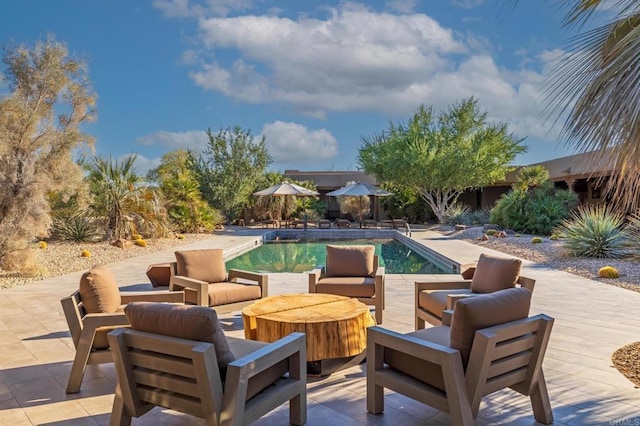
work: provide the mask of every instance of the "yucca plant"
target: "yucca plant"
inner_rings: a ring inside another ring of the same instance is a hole
[[[445,223],[449,225],[463,225],[470,224],[470,211],[469,207],[461,203],[456,203],[449,206],[446,211],[444,216],[445,218]]]
[[[602,204],[597,205],[585,205],[578,208],[572,213],[570,219],[564,220],[558,228],[560,232],[566,236],[565,246],[573,256],[577,256],[601,258],[620,258],[629,254],[630,242],[630,229],[625,225],[622,214],[611,210]]]
[[[94,218],[89,217],[87,212],[79,212],[81,213],[66,217],[58,217],[54,219],[52,231],[53,236],[61,240],[77,242],[90,242],[98,240],[101,237],[100,226]]]

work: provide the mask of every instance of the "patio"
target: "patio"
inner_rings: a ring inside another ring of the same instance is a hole
[[[640,318],[636,315],[640,306],[640,294],[523,261],[524,272],[537,280],[531,313],[544,313],[556,318],[544,364],[545,373],[556,425],[610,424],[640,424],[640,391],[612,367],[611,354],[621,346],[640,340]],[[77,289],[81,271],[19,287],[0,291],[0,424],[23,425],[76,425],[108,424],[116,377],[112,365],[88,366],[80,393],[66,396],[65,388],[72,360],[75,352],[59,300]],[[308,425],[387,425],[448,424],[448,416],[398,394],[387,392],[385,399],[386,407],[383,415],[375,416],[367,413],[365,406],[366,384],[363,364],[321,379],[310,377],[308,387]],[[387,275],[384,327],[400,332],[413,331],[413,286],[419,275]],[[534,424],[529,400],[512,391],[501,391],[483,400],[476,424]],[[174,258],[172,249],[109,265],[123,288],[140,289],[140,284],[149,282],[144,272],[149,264],[170,261]],[[413,232],[413,239],[460,263],[475,261],[481,252],[491,251],[468,243],[452,240],[430,231]],[[265,230],[236,229],[218,233],[211,239],[180,248],[223,248],[228,251],[243,245],[251,245]],[[307,276],[298,274],[271,274],[269,280],[270,295],[307,292]],[[156,409],[133,424],[203,424],[200,420],[169,411]],[[220,315],[228,335],[243,337],[241,315],[237,313]],[[261,419],[257,424],[289,424],[284,406]]]

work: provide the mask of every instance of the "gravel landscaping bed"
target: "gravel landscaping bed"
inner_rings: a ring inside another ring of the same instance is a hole
[[[640,292],[640,262],[637,258],[613,259],[578,258],[570,256],[564,248],[562,240],[551,241],[548,237],[541,237],[544,242],[537,244],[530,243],[534,235],[521,234],[517,237],[509,233],[506,238],[491,237],[486,241],[479,240],[484,233],[482,227],[472,227],[464,230],[456,231],[451,227],[437,227],[438,231],[453,238],[464,240],[475,244],[535,262],[549,267],[634,291]],[[599,278],[597,274],[599,269],[604,266],[613,266],[620,272],[620,278],[614,279]]]
[[[129,258],[148,254],[170,248],[212,238],[212,234],[183,234],[184,239],[173,238],[147,239],[147,247],[134,246],[124,249],[112,246],[108,242],[90,243],[49,242],[47,249],[40,249],[35,243],[33,251],[35,255],[34,262],[38,270],[29,276],[0,270],[0,288],[8,288],[27,284],[31,282],[80,270],[86,270],[97,264],[106,264],[125,260]],[[89,250],[92,257],[81,257],[82,250]]]

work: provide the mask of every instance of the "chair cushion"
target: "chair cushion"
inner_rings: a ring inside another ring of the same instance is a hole
[[[528,317],[531,299],[531,293],[527,288],[518,287],[462,299],[455,304],[451,327],[451,348],[459,350],[466,369],[476,331],[485,328],[521,319]]]
[[[80,295],[84,308],[87,313],[113,313],[117,311],[121,303],[121,298],[116,280],[111,271],[106,265],[96,265],[88,271],[83,274],[80,280],[79,289]]]
[[[127,305],[124,310],[131,327],[136,330],[195,341],[209,342],[214,345],[219,368],[225,375],[227,365],[235,359],[219,322],[216,311],[208,307],[146,302],[132,302]]]
[[[514,287],[518,279],[521,265],[521,260],[517,259],[493,257],[481,254],[472,279],[471,290],[476,293],[488,293]]]
[[[374,253],[375,247],[370,245],[354,246],[342,246],[326,245],[326,277],[359,277],[374,276]]]
[[[262,297],[260,285],[229,282],[210,283],[208,287],[209,299],[209,306],[215,307],[216,306],[245,301],[259,299]],[[197,304],[197,293],[195,290],[184,288],[185,296],[185,302],[191,304]]]
[[[316,285],[316,292],[339,295],[350,297],[373,297],[375,294],[375,279],[370,277],[331,277],[320,279]]]
[[[247,400],[248,400],[272,384],[284,375],[289,370],[288,358],[285,359],[257,374],[248,380],[247,391]],[[239,359],[258,350],[268,345],[267,343],[230,337],[228,339],[229,345],[234,356]]]
[[[440,318],[442,318],[442,311],[446,309],[447,297],[450,294],[474,294],[468,289],[453,289],[449,290],[424,290],[419,293],[418,304],[419,302],[419,307]]]
[[[384,355],[384,362],[394,369],[412,377],[424,383],[427,383],[436,388],[443,391],[445,390],[442,368],[438,365],[398,351],[389,348],[385,348]],[[423,340],[449,347],[450,343],[450,332],[449,327],[443,326],[438,326],[416,331],[405,335],[410,336]]]
[[[197,250],[176,251],[175,254],[177,262],[177,275],[212,283],[226,281],[226,271],[222,249],[201,249]]]

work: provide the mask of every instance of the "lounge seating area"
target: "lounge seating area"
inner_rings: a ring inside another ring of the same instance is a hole
[[[490,352],[493,336],[513,328],[511,322],[535,323],[539,331],[528,329],[535,336],[546,335],[549,322],[542,313],[555,319],[547,345],[537,337],[520,339],[507,333],[509,342],[518,341],[516,348],[539,354],[513,359],[535,358],[531,373],[517,373],[531,379],[530,386],[502,383],[519,389],[502,389],[487,395],[482,385],[466,394],[469,398],[461,419],[475,416],[474,401],[480,400],[475,424],[491,424],[547,422],[543,387],[545,383],[554,424],[603,424],[615,419],[633,419],[640,410],[637,388],[610,366],[610,354],[618,347],[636,340],[640,321],[634,316],[625,316],[625,320],[605,322],[601,318],[615,318],[621,312],[632,312],[640,303],[640,294],[564,273],[537,267],[529,262],[522,262],[521,272],[536,282],[527,319],[501,319],[498,325],[479,324],[465,370],[463,357],[449,363],[446,377],[457,376],[458,386],[443,389],[463,389],[470,376],[475,352]],[[112,410],[118,373],[115,363],[89,364],[79,393],[67,397],[65,392],[76,349],[59,300],[75,292],[82,274],[75,273],[0,292],[0,324],[4,337],[0,347],[0,419],[9,424],[59,424],[91,422],[107,423]],[[440,337],[451,334],[457,320],[456,309],[472,306],[505,290],[456,300],[453,313],[441,314],[444,325],[415,331],[415,282],[437,281],[437,276],[385,275],[384,329],[376,326],[370,336],[380,332],[374,343],[367,344],[376,361],[351,367],[319,380],[307,376],[307,425],[325,425],[328,418],[345,425],[392,423],[397,424],[451,424],[451,414],[428,401],[415,401],[413,392],[395,391],[380,370],[377,345],[389,344],[388,334],[434,348],[436,353],[453,350],[438,342],[428,343],[425,335],[441,330]],[[150,282],[145,274],[148,265],[170,261],[175,252],[167,251],[109,265],[122,294],[142,288],[141,283]],[[463,263],[477,260],[483,248],[420,233],[413,239]],[[270,274],[269,294],[307,293],[309,284],[299,274]],[[201,420],[172,410],[149,406],[150,410],[140,418],[143,422],[154,424],[198,424]],[[214,240],[193,245],[187,249],[230,248],[252,241],[253,236],[217,235]],[[221,313],[217,319],[227,338],[243,338],[244,332],[238,312]],[[290,411],[286,404],[261,417],[261,424],[290,424]],[[376,385],[385,388],[381,406],[369,407],[373,413],[383,409],[383,414],[370,414],[367,409],[367,380],[372,380],[376,403]],[[591,315],[585,307],[598,302],[598,319]],[[154,332],[146,330],[119,331],[120,335]],[[227,397],[226,382],[222,390],[222,408]],[[413,383],[401,373],[397,373],[398,380]],[[122,408],[127,405],[127,397],[122,393]],[[367,372],[369,365],[376,367],[376,373]],[[477,337],[482,335],[483,343],[478,347]],[[174,337],[161,335],[159,342]],[[533,392],[517,394],[526,387]],[[424,334],[422,341],[412,333]],[[529,290],[515,288],[520,294]],[[170,351],[167,345],[155,345]],[[460,276],[448,275],[456,281]],[[412,345],[403,345],[403,351]]]

